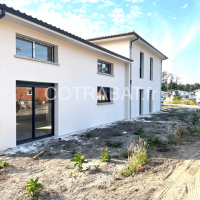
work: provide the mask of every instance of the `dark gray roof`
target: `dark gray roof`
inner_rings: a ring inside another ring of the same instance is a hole
[[[145,43],[153,49],[164,57],[166,58],[164,59],[168,59],[168,57],[166,56],[154,47],[144,39],[140,36],[134,31],[130,31],[132,32],[125,32],[117,34],[112,35],[108,35],[104,36],[96,37],[88,39],[88,41],[94,41],[106,39],[113,38],[121,37],[125,36],[134,35],[139,39]]]
[[[43,21],[26,14],[7,6],[4,4],[0,4],[0,9],[2,9],[6,12],[10,13],[14,15],[27,20],[44,27],[52,30],[69,37],[74,39],[85,44],[100,50],[110,54],[117,57],[125,60],[130,62],[134,61],[132,59],[128,58],[104,48],[93,43],[80,37],[74,35],[70,33],[45,22],[43,22]]]

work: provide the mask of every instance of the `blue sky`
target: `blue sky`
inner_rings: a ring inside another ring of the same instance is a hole
[[[176,0],[172,1],[166,0],[124,0],[120,1],[98,0],[0,0],[0,3],[4,3],[11,7],[12,7],[54,25],[83,38],[88,38],[98,36],[130,31],[134,30],[140,35],[166,55],[169,57],[169,60],[163,62],[163,69],[177,74],[181,74],[182,79],[181,80],[182,83],[191,83],[200,82],[200,76],[199,51],[200,41],[198,37],[200,34],[200,1],[194,0]]]

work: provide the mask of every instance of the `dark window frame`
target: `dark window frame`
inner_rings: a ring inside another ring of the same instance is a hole
[[[110,63],[99,60],[98,59],[97,65],[98,69],[98,73],[107,74],[112,75],[111,68],[112,68],[112,64]],[[108,72],[103,72],[103,68],[102,65],[105,64],[108,69]]]
[[[98,86],[97,89],[97,103],[101,103],[112,102],[111,99],[111,88],[109,87],[104,87]],[[99,100],[98,97],[101,96],[101,99],[104,95],[105,99],[106,100]],[[100,91],[104,93],[101,95],[98,95],[98,94]]]
[[[17,39],[23,40],[28,42],[32,42],[32,56],[31,58],[34,59],[43,61],[48,62],[54,63],[55,61],[55,57],[54,46],[44,42],[41,42],[37,40],[33,39],[29,39],[28,37],[24,36],[16,35],[16,55],[18,55],[17,52]],[[51,61],[48,61],[48,58],[47,60],[41,59],[36,58],[36,52],[35,52],[36,50],[35,45],[39,45],[49,47],[51,48]],[[18,56],[21,56],[29,58],[31,57],[29,57],[21,55]]]

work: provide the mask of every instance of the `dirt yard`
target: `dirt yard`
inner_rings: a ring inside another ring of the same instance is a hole
[[[193,113],[198,111],[195,109],[183,108],[164,106],[161,112],[135,119],[131,121],[123,121],[100,127],[90,130],[83,134],[69,135],[64,137],[47,139],[24,145],[20,145],[16,149],[7,151],[0,159],[0,161],[6,161],[10,164],[4,169],[0,168],[0,200],[17,199],[31,199],[31,197],[22,195],[27,191],[22,189],[30,179],[39,177],[39,182],[45,186],[41,193],[39,199],[86,199],[134,199],[138,200],[157,199],[190,199],[195,200],[200,199],[200,135],[197,133],[181,135],[179,139],[175,142],[169,142],[167,137],[169,133],[173,133],[177,129],[179,125],[184,124],[188,127],[192,125],[192,121]],[[156,136],[165,144],[161,148],[155,145],[148,151],[148,161],[139,172],[127,177],[121,177],[118,172],[122,168],[126,165],[128,159],[123,157],[123,154],[131,143],[138,143],[139,136],[136,131],[141,128],[147,136],[152,132]],[[122,142],[122,148],[118,148],[108,147],[111,157],[111,162],[101,162],[100,166],[98,170],[94,170],[101,160],[101,150],[107,148],[107,141],[113,142]],[[73,169],[74,162],[69,161],[74,157],[71,152],[74,147],[78,153],[84,154],[88,163],[83,165],[82,173]],[[43,150],[46,152],[34,160],[31,158]],[[69,177],[70,172],[73,172],[73,176]],[[65,168],[66,164],[69,167]]]

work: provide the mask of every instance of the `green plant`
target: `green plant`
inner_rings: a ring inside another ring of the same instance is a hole
[[[73,176],[73,172],[70,172],[68,175],[69,178]]]
[[[174,117],[176,115],[169,114],[168,117]]]
[[[86,136],[88,137],[92,137],[92,134],[91,133],[87,133]]]
[[[123,134],[117,133],[113,133],[112,136],[123,136]]]
[[[177,135],[175,134],[171,134],[166,137],[168,138],[170,143],[176,142],[177,138]]]
[[[102,149],[101,155],[102,155],[101,157],[101,161],[104,162],[109,162],[111,160],[111,156],[109,155],[110,151],[109,152],[107,147],[106,149]]]
[[[121,157],[128,158],[129,154],[130,156],[130,151],[129,153],[127,150],[123,152],[120,154]]]
[[[194,124],[199,123],[199,119],[200,119],[199,115],[195,113],[193,113],[192,122]]]
[[[99,169],[100,165],[100,164],[96,166],[95,167],[95,171],[97,171]]]
[[[23,195],[32,195],[30,196],[38,198],[40,194],[40,191],[45,187],[40,183],[38,183],[39,178],[38,176],[35,180],[31,179],[30,180],[25,187],[23,187],[24,190],[25,188],[28,192]]]
[[[72,156],[73,156],[77,153],[77,149],[75,148],[73,148],[71,152]]]
[[[153,146],[157,144],[159,141],[158,137],[154,136],[156,135],[154,134],[151,132],[150,131],[150,135],[143,134],[139,137],[144,138],[148,139],[147,140],[148,148],[150,150],[152,150]]]
[[[141,128],[136,128],[136,130],[134,134],[137,135],[142,135],[140,134],[144,133],[143,129]]]
[[[178,118],[183,121],[184,119],[184,114],[179,114],[181,115],[177,115]]]
[[[83,163],[87,163],[86,159],[85,161],[84,159],[84,155],[80,154],[76,154],[74,159],[70,160],[73,162],[77,162],[75,163],[73,168],[75,169],[77,165],[78,169],[76,170],[79,172],[81,172],[83,168],[82,165]]]
[[[1,168],[5,169],[3,168],[9,164],[5,161],[0,161],[0,168]]]
[[[175,150],[175,147],[173,145],[172,150]]]
[[[109,141],[106,142],[107,146],[115,148],[122,148],[122,143],[120,142],[116,142],[112,143]]]
[[[135,147],[131,144],[129,148],[128,147],[128,152],[131,152],[129,156],[128,157],[128,165],[124,168],[122,168],[119,172],[120,175],[123,176],[129,176],[133,174],[133,173],[137,173],[138,171],[142,169],[142,165],[146,163],[148,161],[147,148],[147,144],[143,139],[139,138],[139,145],[135,146]],[[131,147],[133,146],[134,148]]]
[[[66,165],[65,168],[68,168],[68,165]]]

